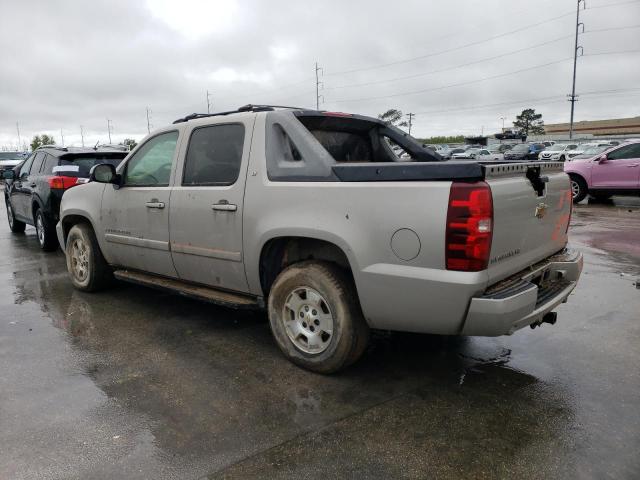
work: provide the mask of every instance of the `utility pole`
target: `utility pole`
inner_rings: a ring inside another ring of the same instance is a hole
[[[64,137],[62,128],[60,129],[61,137],[61,144],[63,148],[64,146]]]
[[[210,97],[211,95],[207,89],[206,95],[207,103],[207,112],[208,114],[211,113],[210,110],[211,106]]]
[[[586,7],[586,0],[577,0],[576,22],[575,39],[574,58],[573,69],[572,92],[569,96],[569,100],[571,103],[570,124],[569,139],[573,139],[574,110],[576,100],[578,96],[575,92],[576,80],[577,58],[579,49],[582,56],[583,52],[583,47],[578,45],[579,28],[581,24],[584,33],[584,25],[579,18],[580,7],[581,2],[584,10]]]
[[[409,135],[411,134],[412,122],[412,118],[416,115],[413,113],[408,113],[407,116],[409,120],[408,125],[408,133]]]
[[[148,133],[150,133],[151,124],[150,123],[150,114],[152,113],[148,106],[147,108],[146,106],[146,113],[147,123]]]
[[[323,88],[323,82],[319,82],[319,73],[323,73],[323,68],[319,67],[317,61],[315,64],[316,92],[316,109],[319,110],[320,98],[324,103],[324,99],[323,95],[320,95],[319,92],[321,85]]]
[[[16,122],[16,125],[18,137],[18,146],[17,150],[19,150],[20,149],[21,139],[20,131],[19,126],[19,122]]]
[[[111,144],[111,120],[107,118],[108,135],[109,139],[109,144]]]
[[[81,139],[82,147],[85,147],[84,138],[83,126],[81,124],[80,127]]]
[[[505,117],[500,117],[500,118],[502,121],[502,131],[504,134],[505,126]]]

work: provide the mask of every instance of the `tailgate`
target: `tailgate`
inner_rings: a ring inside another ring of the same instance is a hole
[[[494,215],[493,236],[488,271],[490,285],[526,268],[531,265],[561,250],[567,243],[567,229],[570,218],[572,203],[569,178],[563,171],[563,164],[559,162],[532,162],[506,165],[485,165],[485,179],[491,188],[493,200]]]

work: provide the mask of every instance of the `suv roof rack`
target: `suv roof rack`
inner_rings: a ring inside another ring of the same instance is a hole
[[[51,145],[42,145],[36,148],[36,150],[45,149],[53,149],[63,151],[68,151],[68,148],[66,147],[61,146],[53,144]]]
[[[279,108],[284,109],[307,110],[305,108],[288,106],[274,105],[258,105],[248,104],[240,107],[236,110],[203,114],[205,113],[193,113],[174,121],[173,124],[181,123],[196,119],[217,116],[222,116],[236,113],[247,112],[252,112],[273,111]]]

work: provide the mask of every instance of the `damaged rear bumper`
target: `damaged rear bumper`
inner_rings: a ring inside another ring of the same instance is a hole
[[[475,336],[492,336],[509,335],[525,326],[539,324],[548,313],[564,302],[575,287],[583,267],[583,258],[581,253],[574,250],[567,249],[501,282],[487,290],[482,296],[472,298],[461,334]]]

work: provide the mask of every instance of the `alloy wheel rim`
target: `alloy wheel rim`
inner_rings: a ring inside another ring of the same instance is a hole
[[[89,256],[87,246],[83,240],[77,238],[73,240],[71,247],[71,269],[74,276],[78,281],[82,282],[87,278],[89,270]]]
[[[571,186],[573,198],[576,198],[578,195],[580,191],[580,188],[577,182],[573,180],[571,182]]]
[[[302,286],[293,289],[287,297],[283,307],[283,315],[285,330],[290,341],[300,350],[309,354],[320,354],[327,349],[333,336],[334,324],[334,318],[328,303],[324,297],[313,288]]]
[[[8,221],[11,228],[13,228],[13,222],[14,224],[13,218],[13,214],[11,206],[8,203],[7,206],[7,211]]]
[[[37,216],[36,221],[36,231],[39,242],[42,246],[44,243],[44,227],[42,217],[43,216],[39,213]]]

